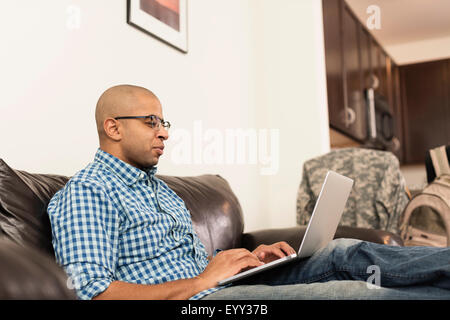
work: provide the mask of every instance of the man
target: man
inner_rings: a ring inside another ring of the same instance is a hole
[[[130,85],[119,85],[106,90],[99,99],[95,113],[100,145],[93,162],[74,176],[50,201],[48,211],[51,222],[56,259],[66,269],[81,299],[144,299],[231,298],[235,297],[248,298],[248,286],[253,289],[253,295],[262,298],[273,298],[274,292],[280,292],[278,297],[300,298],[305,283],[352,279],[361,281],[343,281],[338,283],[360,288],[349,297],[361,297],[361,290],[365,291],[368,297],[405,297],[405,292],[388,289],[368,293],[360,284],[368,278],[367,269],[368,265],[378,265],[382,272],[382,281],[392,286],[427,285],[426,292],[441,297],[444,291],[449,298],[450,280],[450,251],[445,249],[408,250],[350,240],[335,241],[312,257],[253,277],[246,281],[247,286],[217,287],[218,281],[233,275],[244,269],[257,266],[295,252],[286,242],[260,246],[252,252],[244,249],[234,249],[220,252],[208,258],[204,247],[194,231],[189,213],[181,199],[162,181],[155,177],[156,166],[164,150],[164,143],[168,138],[170,123],[164,120],[160,101],[150,90]],[[322,291],[324,285],[316,284]],[[413,254],[414,262],[408,263]]]

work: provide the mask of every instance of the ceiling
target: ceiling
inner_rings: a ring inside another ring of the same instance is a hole
[[[375,5],[380,8],[381,30],[374,29],[370,31],[382,46],[389,46],[432,39],[450,37],[450,0],[346,0],[347,3],[363,24],[366,24],[367,20],[373,13],[366,13],[368,6]]]

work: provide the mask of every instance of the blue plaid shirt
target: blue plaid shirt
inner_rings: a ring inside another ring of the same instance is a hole
[[[142,171],[99,149],[93,162],[70,179],[64,188],[58,191],[51,200],[48,207],[48,212],[52,228],[52,241],[57,262],[64,268],[69,277],[68,286],[72,285],[80,299],[91,299],[108,288],[111,282],[116,280],[140,284],[157,284],[179,279],[193,278],[201,273],[208,264],[207,253],[204,246],[194,231],[190,215],[182,199],[161,180],[155,177],[156,167]],[[200,292],[190,299],[198,299],[221,288],[217,287]]]

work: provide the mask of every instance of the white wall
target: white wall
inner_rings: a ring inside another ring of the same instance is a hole
[[[122,83],[141,85],[154,91],[162,101],[165,118],[172,121],[174,132],[184,130],[194,136],[196,125],[201,124],[203,133],[213,130],[224,138],[227,129],[241,129],[258,132],[263,129],[274,129],[279,131],[279,168],[275,175],[261,176],[261,163],[233,164],[180,164],[170,155],[175,147],[180,147],[180,141],[169,139],[167,151],[159,166],[159,174],[194,175],[205,173],[216,173],[226,177],[243,206],[247,231],[262,228],[291,226],[295,224],[295,198],[301,175],[301,164],[307,159],[327,151],[329,146],[320,0],[284,0],[282,4],[274,0],[190,0],[188,7],[189,54],[183,54],[126,24],[126,0],[78,0],[38,1],[3,1],[0,5],[0,85],[2,92],[0,137],[0,157],[15,168],[36,172],[72,175],[91,161],[98,145],[94,119],[95,104],[100,94],[110,86]],[[81,8],[80,28],[71,30],[66,25],[70,15],[66,10],[71,4]],[[209,142],[200,140],[204,149]]]
[[[277,174],[265,177],[270,223],[271,227],[281,227],[295,225],[296,200],[298,187],[301,179],[302,165],[305,160],[329,151],[329,138],[325,66],[321,1],[308,1],[286,0],[282,1],[262,0],[256,10],[258,31],[256,32],[257,52],[255,56],[258,61],[255,80],[257,85],[256,97],[258,107],[265,111],[259,117],[262,126],[273,126],[280,129],[280,167]]]

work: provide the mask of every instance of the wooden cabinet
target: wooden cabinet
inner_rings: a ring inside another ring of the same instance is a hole
[[[419,163],[423,164],[425,160],[425,155],[428,150],[437,146],[450,144],[450,59],[437,61],[400,66],[400,79],[402,87],[403,121],[404,149],[405,163]]]
[[[358,140],[365,140],[367,133],[366,110],[364,95],[364,90],[362,74],[361,59],[359,32],[361,32],[359,23],[349,11],[344,9],[342,12],[342,49],[343,71],[343,88],[344,108],[342,108],[342,122],[344,125],[344,130]]]
[[[390,76],[388,77],[389,81],[390,94],[389,97],[389,102],[395,116],[394,120],[395,124],[394,133],[397,140],[394,142],[398,144],[393,151],[398,158],[401,164],[405,162],[404,152],[405,142],[403,128],[403,110],[401,98],[400,71],[400,69],[391,59]]]
[[[358,22],[355,17],[346,10],[344,1],[337,0],[323,1],[325,53],[327,76],[327,82],[329,113],[330,127],[356,140],[361,142],[365,139],[367,130],[366,125],[366,116],[364,104],[363,88],[361,68],[361,63],[359,51],[359,39],[360,27]]]
[[[343,0],[323,0],[324,34],[328,97],[328,104],[330,127],[339,132],[362,144],[369,140],[368,109],[365,96],[365,89],[376,86],[375,92],[386,99],[395,122],[400,115],[395,104],[395,97],[399,95],[399,87],[396,87],[392,77],[397,67],[393,61],[367,30],[365,26],[360,22]],[[401,159],[400,138],[396,135],[396,145],[392,144],[385,148],[395,153]]]
[[[327,79],[327,87],[329,106],[331,100],[333,102],[331,108],[329,107],[329,121],[331,126],[340,131],[345,131],[345,125],[343,117],[344,103],[343,69],[341,31],[341,2],[332,0],[323,3],[327,6],[323,8],[323,12],[324,34],[325,56]]]
[[[387,56],[381,48],[381,47],[377,46],[378,48],[378,56],[379,82],[379,86],[378,90],[380,94],[388,99],[388,89],[387,68],[387,61],[385,61],[389,58]]]
[[[331,132],[330,138],[333,147],[333,137],[338,137],[341,144],[355,145],[345,139],[351,139],[357,145],[366,144],[370,137],[368,121],[368,109],[364,95],[365,89],[376,87],[375,94],[382,98],[393,117],[393,139],[384,143],[381,148],[391,151],[397,156],[402,164],[424,163],[425,155],[429,149],[446,144],[450,144],[450,59],[404,66],[398,66],[373,37],[365,26],[356,17],[343,0],[323,0],[325,52],[327,79],[329,117]]]
[[[364,28],[360,28],[359,36],[360,48],[360,54],[361,64],[363,88],[367,88],[372,85],[372,81],[371,56],[371,38],[368,32]]]

